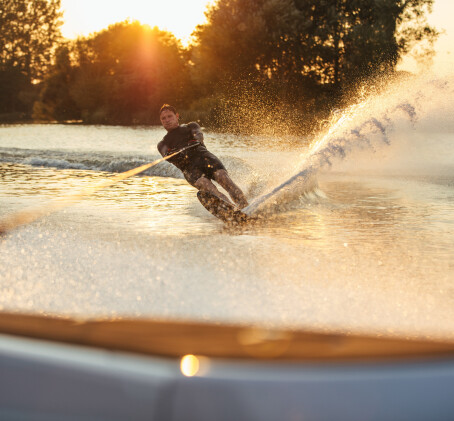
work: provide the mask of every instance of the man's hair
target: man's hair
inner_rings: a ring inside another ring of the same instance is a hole
[[[168,104],[164,104],[160,109],[159,115],[161,115],[161,114],[164,110],[168,110],[174,113],[175,114],[177,114],[176,108]]]

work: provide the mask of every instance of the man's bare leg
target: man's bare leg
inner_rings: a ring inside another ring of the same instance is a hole
[[[194,187],[195,187],[199,190],[204,192],[208,192],[216,196],[229,203],[230,203],[229,199],[222,193],[218,190],[216,186],[211,182],[211,180],[203,176],[202,176],[194,183]]]
[[[223,170],[218,170],[214,173],[214,177],[215,181],[221,185],[229,194],[232,199],[237,205],[241,209],[247,206],[248,204],[247,200],[241,189],[234,183],[228,174],[227,171],[222,169]]]

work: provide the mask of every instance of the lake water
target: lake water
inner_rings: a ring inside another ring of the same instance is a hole
[[[454,79],[425,77],[396,85],[335,116],[314,139],[306,139],[205,133],[206,146],[220,158],[263,218],[259,224],[238,228],[227,227],[204,210],[178,170],[164,162],[135,177],[98,192],[76,204],[10,232],[0,239],[0,306],[1,310],[84,316],[130,316],[250,324],[329,331],[446,338],[454,340],[454,112]],[[84,189],[118,173],[158,159],[156,145],[166,132],[160,127],[127,128],[121,127],[57,125],[9,125],[0,127],[0,213],[3,217],[29,207],[45,204],[51,199]]]

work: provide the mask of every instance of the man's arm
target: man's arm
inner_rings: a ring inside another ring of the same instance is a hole
[[[165,157],[168,152],[168,149],[167,144],[166,146],[163,140],[158,143],[157,148],[162,157]]]
[[[187,125],[190,129],[192,134],[193,139],[201,143],[201,144],[205,146],[204,143],[204,137],[200,127],[196,122],[192,122]]]

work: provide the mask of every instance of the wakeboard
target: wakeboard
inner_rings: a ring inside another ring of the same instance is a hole
[[[213,215],[221,220],[227,224],[235,225],[248,223],[252,219],[248,215],[237,209],[230,203],[225,201],[214,195],[208,192],[199,191],[197,194],[198,199],[203,206]]]

